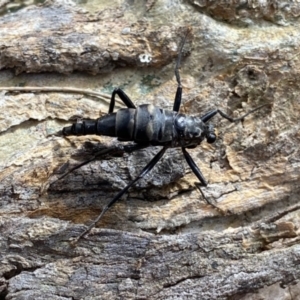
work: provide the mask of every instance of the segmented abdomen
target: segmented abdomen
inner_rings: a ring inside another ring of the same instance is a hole
[[[78,135],[95,134],[116,137],[122,141],[134,141],[138,143],[142,143],[161,144],[172,141],[174,136],[174,119],[176,114],[175,112],[162,109],[150,104],[151,105],[141,105],[134,109],[130,108],[117,110],[117,112],[106,115],[96,120],[85,120],[81,123],[76,123],[69,127],[65,127],[63,130],[63,135]]]
[[[174,112],[161,109],[153,105],[142,105],[137,107],[137,109],[123,109],[119,110],[116,114],[116,136],[121,140],[132,140],[136,142],[149,142],[153,144],[158,143],[162,143],[172,141],[173,136],[174,124]]]

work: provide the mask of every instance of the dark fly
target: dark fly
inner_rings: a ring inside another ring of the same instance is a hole
[[[196,148],[204,139],[209,143],[214,143],[216,139],[214,126],[207,122],[217,114],[231,122],[239,121],[265,105],[260,106],[250,111],[241,117],[234,119],[218,109],[211,110],[203,115],[192,116],[179,113],[182,95],[182,88],[179,70],[181,58],[186,37],[185,37],[181,46],[175,68],[175,74],[178,85],[173,106],[173,110],[166,110],[151,104],[140,105],[136,107],[122,89],[118,88],[113,91],[111,98],[108,114],[95,120],[84,120],[79,123],[75,123],[71,126],[63,128],[63,135],[67,136],[72,135],[87,135],[91,134],[117,137],[120,142],[131,141],[135,144],[120,146],[122,150],[129,153],[144,148],[152,146],[162,146],[162,148],[148,164],[143,169],[136,178],[132,181],[124,188],[105,206],[100,214],[83,233],[78,236],[76,240],[78,240],[89,232],[103,216],[107,210],[115,204],[139,179],[144,177],[157,163],[165,153],[168,148],[180,147],[189,166],[200,182],[200,186],[207,186],[207,181],[186,149]],[[114,112],[115,100],[117,94],[127,107]],[[205,196],[199,186],[198,187],[204,199],[210,204],[214,206]],[[91,159],[74,168],[73,170],[93,160]]]

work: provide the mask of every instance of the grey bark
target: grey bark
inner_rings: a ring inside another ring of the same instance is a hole
[[[0,150],[1,235],[0,290],[2,299],[233,299],[257,296],[245,293],[256,291],[264,300],[269,286],[277,291],[286,291],[285,298],[297,298],[299,284],[293,286],[300,278],[299,215],[299,93],[298,76],[299,41],[297,7],[291,5],[289,10],[276,5],[271,15],[270,6],[244,6],[244,11],[236,10],[235,3],[225,6],[201,2],[171,4],[167,1],[149,1],[137,11],[126,4],[89,14],[73,6],[54,2],[38,6],[32,6],[0,18],[1,37],[0,72],[1,86],[57,86],[81,87],[107,94],[103,96],[73,93],[39,92],[14,93],[1,91]],[[261,104],[268,103],[266,107],[235,125],[217,117],[212,120],[218,130],[218,141],[213,145],[206,144],[189,151],[210,183],[204,192],[221,210],[208,206],[194,186],[196,179],[187,166],[179,149],[170,149],[160,163],[107,213],[95,229],[74,247],[70,242],[97,216],[103,206],[143,168],[160,148],[151,148],[123,156],[107,155],[75,171],[59,181],[54,180],[72,167],[90,157],[99,149],[118,143],[113,139],[92,136],[63,138],[55,133],[79,117],[97,118],[108,111],[109,95],[113,87],[121,85],[136,104],[151,103],[171,109],[175,95],[174,62],[182,36],[187,30],[191,31],[185,48],[181,71],[184,95],[181,111],[188,114],[203,114],[216,107],[236,117]],[[284,22],[276,22],[278,15],[284,16]],[[101,74],[93,77],[87,74]]]

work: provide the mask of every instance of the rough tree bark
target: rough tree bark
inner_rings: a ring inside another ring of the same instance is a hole
[[[0,151],[1,234],[0,293],[2,299],[235,299],[253,291],[260,292],[260,299],[272,289],[281,298],[297,298],[300,285],[292,286],[300,278],[299,205],[300,150],[299,145],[299,44],[297,4],[265,6],[248,3],[241,9],[237,2],[217,4],[207,1],[182,1],[181,5],[166,1],[149,1],[143,6],[131,7],[126,4],[92,13],[88,13],[69,3],[49,2],[40,6],[32,6],[0,18],[0,86],[57,86],[81,87],[108,94],[100,97],[86,94],[55,92],[27,92],[13,93],[3,88],[1,92]],[[151,148],[128,155],[107,155],[75,171],[60,181],[53,182],[59,175],[92,156],[95,151],[117,143],[114,139],[93,136],[64,138],[55,133],[78,117],[96,118],[108,110],[109,94],[115,86],[121,85],[136,104],[151,103],[170,109],[175,95],[174,62],[182,36],[188,28],[191,32],[185,48],[181,71],[184,93],[182,111],[188,114],[203,114],[215,106],[236,117],[259,105],[269,103],[266,107],[234,125],[217,116],[213,121],[218,130],[218,141],[213,145],[204,144],[190,152],[210,184],[202,190],[222,211],[208,206],[194,186],[196,179],[187,166],[179,149],[170,149],[157,167],[108,212],[95,229],[74,247],[70,243],[99,213],[102,207],[128,182],[134,178],[159,149]]]

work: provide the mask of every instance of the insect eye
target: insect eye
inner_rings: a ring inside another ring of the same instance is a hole
[[[211,132],[212,133],[207,134],[206,138],[208,143],[214,143],[216,139],[216,135],[215,134]]]

